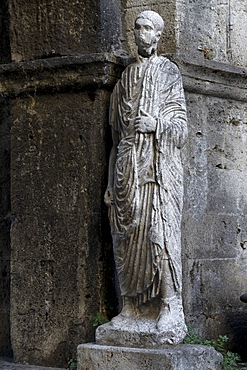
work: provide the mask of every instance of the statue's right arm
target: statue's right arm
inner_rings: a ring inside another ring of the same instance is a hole
[[[113,195],[114,175],[114,171],[117,155],[117,147],[119,142],[119,138],[118,133],[113,127],[112,129],[112,136],[113,144],[110,155],[109,161],[108,180],[108,185],[104,196],[104,200],[106,204],[106,205],[110,206],[113,202]]]

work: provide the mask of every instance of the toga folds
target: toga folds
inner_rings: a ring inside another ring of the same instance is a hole
[[[110,116],[110,125],[118,132],[119,143],[117,149],[117,157],[114,170],[113,203],[109,212],[116,266],[122,297],[133,297],[139,305],[157,296],[160,292],[161,280],[165,279],[165,272],[163,268],[164,259],[168,259],[174,287],[174,294],[181,292],[181,218],[183,198],[183,174],[180,154],[180,150],[186,140],[187,132],[186,109],[181,77],[177,67],[165,57],[154,55],[149,58],[141,58],[135,63],[128,66],[123,73],[121,79],[116,85],[111,97]],[[156,121],[156,128],[154,132],[148,133],[135,132],[135,118],[142,115],[154,117]]]

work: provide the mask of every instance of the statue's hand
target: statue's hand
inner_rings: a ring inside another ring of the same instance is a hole
[[[143,111],[141,111],[141,115],[136,118],[135,121],[135,128],[137,132],[148,133],[154,132],[156,129],[156,119],[147,113]]]
[[[108,186],[104,196],[104,201],[107,206],[111,206],[113,203],[113,192],[112,188],[109,187]]]

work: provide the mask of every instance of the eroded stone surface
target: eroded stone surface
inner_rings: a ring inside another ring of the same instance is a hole
[[[157,324],[156,320],[138,317],[137,319],[116,317],[110,323],[102,325],[96,330],[96,343],[100,344],[133,347],[148,348],[161,348],[165,345],[170,344],[178,344],[182,342],[185,336],[187,330],[182,319],[173,317],[170,323],[167,319],[166,321],[166,325],[159,330],[157,328]]]
[[[0,355],[11,355],[10,330],[9,326],[10,320],[9,314],[10,296],[10,260],[11,256],[10,243],[11,209],[10,200],[10,129],[11,125],[10,110],[10,105],[7,99],[0,98],[0,136],[1,140],[0,145],[0,221]]]
[[[78,370],[94,370],[98,369],[107,370],[118,370],[122,369],[127,370],[141,370],[139,369],[149,370],[220,370],[221,368],[222,355],[215,351],[212,347],[202,346],[183,345],[175,346],[167,346],[167,348],[161,350],[155,349],[151,350],[145,349],[129,348],[106,346],[91,344],[83,344],[78,347]]]
[[[89,341],[94,339],[94,330],[92,320],[100,308],[104,292],[102,276],[101,238],[100,233],[102,222],[100,210],[102,206],[102,190],[99,185],[105,178],[104,160],[105,152],[105,128],[106,110],[109,93],[101,91],[84,92],[76,94],[54,94],[48,97],[44,95],[23,97],[15,100],[12,106],[12,186],[11,190],[13,222],[11,232],[12,256],[11,311],[12,348],[17,362],[64,366],[75,354],[75,349],[82,339]]]
[[[94,53],[109,50],[117,45],[119,36],[119,24],[120,24],[118,4],[95,0],[86,0],[82,2],[75,0],[68,2],[64,0],[59,2],[51,1],[49,3],[31,0],[27,3],[17,0],[9,0],[9,15],[11,19],[12,29],[9,41],[12,61],[19,61],[46,58],[51,58],[55,56],[74,55]],[[108,17],[112,17],[110,23]]]

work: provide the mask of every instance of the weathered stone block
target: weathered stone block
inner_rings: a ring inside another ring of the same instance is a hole
[[[185,312],[188,322],[192,322],[194,327],[206,338],[215,338],[219,335],[228,335],[229,338],[233,338],[233,334],[230,322],[235,322],[234,315],[242,315],[242,323],[246,317],[244,313],[244,308],[239,299],[242,292],[246,290],[247,283],[246,270],[247,266],[246,259],[239,259],[237,263],[235,258],[220,258],[214,259],[209,258],[198,260],[186,260],[184,264],[185,272],[189,277],[184,285],[184,300]],[[246,337],[242,335],[242,341],[246,344]],[[236,332],[234,335],[236,337]]]
[[[12,342],[15,359],[20,362],[65,366],[68,360],[73,357],[76,346],[83,341],[93,340],[94,334],[92,319],[102,308],[104,293],[104,281],[102,275],[102,211],[103,195],[106,179],[106,142],[105,138],[107,111],[109,92],[92,90],[73,94],[32,95],[14,100],[12,108],[12,186],[11,190],[13,221],[11,232],[12,258],[11,265],[12,274],[11,289],[11,320]]]
[[[209,212],[204,215],[200,220],[191,218],[189,222],[184,221],[183,227],[184,245],[184,252],[187,258],[203,259],[212,258],[212,259],[219,258],[237,258],[241,252],[241,248],[239,238],[239,231],[237,226],[239,221],[239,215],[220,214]],[[188,213],[184,212],[184,220],[191,215]]]
[[[37,59],[57,56],[87,54],[108,51],[118,43],[120,22],[118,14],[119,10],[116,2],[107,2],[96,0],[87,0],[82,2],[75,0],[68,1],[64,0],[58,2],[54,1],[45,2],[31,0],[31,1],[9,0],[10,5],[9,10],[12,26],[10,36],[11,60],[18,61]],[[112,17],[111,22],[108,21],[110,16]]]
[[[10,245],[10,228],[11,224],[10,203],[10,130],[11,120],[9,106],[9,102],[1,97],[0,102],[0,181],[0,355],[11,355],[10,332],[9,325],[10,317],[9,319],[10,306],[9,308],[10,300],[10,260],[11,256]]]
[[[92,344],[83,344],[78,347],[78,370],[94,370],[98,369],[107,370],[118,370],[122,369],[127,370],[141,370],[139,369],[151,370],[220,370],[221,368],[220,362],[222,361],[222,356],[211,347],[186,345],[173,346],[169,346],[165,349],[147,349],[120,347],[98,345]]]
[[[210,0],[206,2],[203,0],[186,2],[181,0],[177,1],[180,26],[179,47],[181,52],[196,58],[207,59],[211,60],[214,59],[226,62],[230,62],[236,65],[247,66],[247,54],[241,45],[242,39],[246,37],[246,30],[244,18],[246,14],[246,3],[233,0],[229,3],[224,1],[215,2],[214,0]]]

